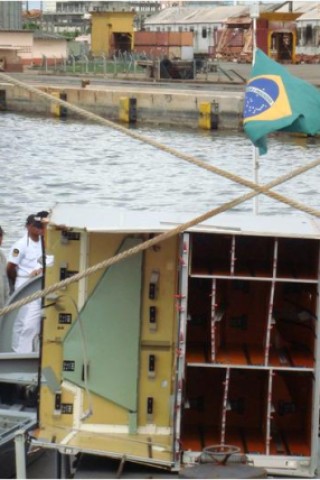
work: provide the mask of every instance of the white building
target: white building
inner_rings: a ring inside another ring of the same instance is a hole
[[[49,34],[45,32],[35,31],[33,34],[32,61],[34,65],[40,65],[42,62],[44,57],[46,57],[49,64],[59,63],[65,61],[68,55],[67,46],[67,41],[64,37],[57,35],[53,34]]]
[[[15,49],[23,65],[32,64],[33,31],[23,30],[6,30],[2,29],[4,30],[0,30],[0,50],[3,50],[5,48]]]
[[[42,4],[42,11],[45,13],[51,13],[56,11],[56,1],[43,1]]]
[[[213,8],[186,8],[174,7],[168,8],[145,20],[145,30],[149,31],[170,32],[193,32],[194,36],[194,44],[193,46],[195,55],[207,55],[214,52],[218,38],[218,31],[224,24],[227,18],[234,16],[248,15],[248,6],[239,5],[237,6],[220,6]]]
[[[38,65],[42,63],[44,57],[46,57],[48,64],[52,64],[62,62],[67,58],[67,40],[63,37],[57,35],[53,35],[38,31],[22,30],[0,30],[0,44],[1,58],[8,54],[15,49],[20,60],[21,64],[27,66]],[[10,64],[9,59],[5,63]],[[5,49],[9,52],[4,53]]]
[[[320,8],[319,3],[316,8],[302,15],[296,20],[297,24],[298,36],[298,44],[296,48],[296,53],[302,56],[306,56],[311,57],[319,56],[320,61]]]

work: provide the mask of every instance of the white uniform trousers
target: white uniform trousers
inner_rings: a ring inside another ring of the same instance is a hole
[[[37,341],[40,330],[41,312],[41,299],[37,299],[20,308],[14,322],[12,334],[12,350],[17,353],[30,353],[35,351],[34,345]],[[18,288],[26,282],[26,278],[21,278],[17,277],[15,284],[15,288]]]

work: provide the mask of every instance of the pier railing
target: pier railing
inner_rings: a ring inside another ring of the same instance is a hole
[[[178,59],[168,60],[156,57],[152,57],[134,53],[121,52],[111,57],[103,55],[97,56],[83,55],[69,55],[68,58],[60,57],[49,57],[43,56],[41,65],[34,66],[33,70],[45,73],[73,75],[91,75],[116,77],[139,78],[151,79],[157,81],[168,79],[173,80],[190,80],[207,81],[211,80],[224,82],[245,83],[246,80],[234,69],[234,66],[229,67],[220,63],[216,60],[208,59],[196,59],[187,61],[183,61]],[[172,69],[168,68],[168,62]]]

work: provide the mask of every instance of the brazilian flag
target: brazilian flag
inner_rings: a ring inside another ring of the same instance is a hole
[[[320,91],[312,85],[290,74],[287,69],[265,55],[261,50],[257,49],[255,57],[255,62],[252,68],[249,80],[246,87],[244,103],[243,119],[245,132],[253,143],[259,149],[259,153],[264,155],[267,151],[266,136],[270,133],[275,131],[298,132],[313,135],[320,132]]]

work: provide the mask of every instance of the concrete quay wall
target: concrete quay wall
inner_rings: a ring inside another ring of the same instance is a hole
[[[136,98],[136,123],[140,123],[193,128],[199,128],[200,109],[203,102],[215,106],[214,110],[218,117],[218,129],[229,130],[242,130],[243,92],[210,91],[184,90],[173,89],[165,90],[141,86],[104,86],[104,87],[89,85],[84,88],[73,87],[41,85],[36,88],[60,98],[65,98],[61,95],[66,95],[66,101],[110,120],[118,121],[121,99],[126,98]],[[0,94],[5,91],[6,110],[10,111],[44,115],[49,116],[54,115],[51,103],[19,86],[6,83],[0,83]],[[67,116],[71,118],[78,116],[69,109]]]

